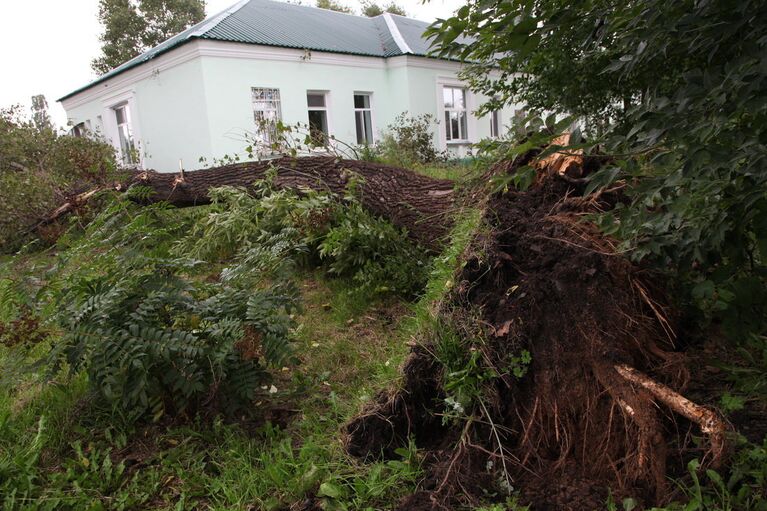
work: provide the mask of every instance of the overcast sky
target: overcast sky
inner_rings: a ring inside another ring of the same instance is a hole
[[[3,77],[0,81],[0,107],[4,108],[18,103],[28,108],[31,95],[43,93],[47,98],[54,121],[61,126],[67,122],[63,109],[55,100],[96,78],[90,67],[90,62],[99,52],[99,37],[101,27],[97,19],[98,0],[3,0],[3,27],[0,31],[0,68],[3,72]],[[397,3],[405,8],[409,16],[426,21],[447,17],[462,4],[464,0],[431,0],[424,5],[421,0],[398,0]],[[207,14],[213,15],[234,4],[237,0],[207,0]],[[340,0],[345,4],[358,10],[359,0]],[[304,5],[314,5],[315,0],[303,0]]]

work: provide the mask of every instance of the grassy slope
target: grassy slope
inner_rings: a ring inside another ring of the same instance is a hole
[[[269,396],[264,419],[258,423],[226,424],[213,420],[130,429],[118,425],[109,410],[99,409],[87,395],[87,383],[83,375],[57,385],[42,385],[35,376],[19,377],[16,370],[0,374],[0,484],[11,478],[17,491],[0,494],[5,509],[286,509],[318,498],[325,509],[386,509],[416,486],[420,473],[415,449],[402,452],[402,461],[364,464],[345,455],[338,429],[376,391],[397,383],[398,367],[414,337],[433,327],[430,306],[451,284],[451,278],[466,240],[477,226],[479,215],[474,211],[453,234],[453,245],[435,261],[435,268],[424,298],[415,306],[392,299],[380,301],[350,293],[346,282],[325,279],[320,271],[302,275],[301,286],[304,308],[296,338],[300,365],[278,372],[274,385],[278,392]],[[767,479],[767,446],[750,445],[738,454],[738,464],[750,481]],[[683,492],[701,503],[696,509],[728,509],[726,492],[696,488],[692,485]],[[437,167],[419,169],[426,175],[460,180],[472,176],[463,168]],[[0,345],[0,370],[19,366]],[[46,267],[45,255],[21,260],[25,267]],[[28,490],[31,500],[19,498]]]
[[[259,423],[224,424],[215,420],[199,420],[191,424],[155,424],[137,429],[122,425],[111,411],[99,407],[88,394],[85,374],[44,385],[40,371],[25,371],[9,350],[0,344],[0,367],[8,370],[0,379],[0,501],[5,509],[200,509],[282,509],[314,498],[327,509],[359,509],[387,507],[414,488],[420,472],[414,449],[402,451],[402,460],[365,464],[346,456],[338,430],[374,393],[397,383],[398,367],[408,350],[407,345],[428,316],[428,303],[440,295],[456,261],[456,254],[437,264],[437,286],[416,307],[395,298],[377,299],[351,292],[349,282],[326,279],[320,270],[302,275],[301,287],[304,310],[296,334],[299,365],[277,371],[272,394],[264,392],[267,402],[256,403],[267,410]],[[44,251],[33,256],[0,259],[0,274],[44,273],[52,258]],[[420,169],[426,175],[449,179],[464,178],[469,169],[445,165]],[[36,351],[44,355],[48,343],[41,344]],[[11,483],[3,493],[3,480]]]
[[[216,421],[182,425],[156,425],[132,431],[113,424],[108,410],[98,410],[89,402],[84,378],[79,377],[64,385],[43,386],[31,380],[3,386],[0,396],[0,475],[27,480],[37,498],[31,502],[16,502],[17,507],[83,508],[86,503],[115,509],[127,507],[193,509],[203,506],[213,509],[279,509],[322,493],[329,508],[347,506],[356,509],[381,506],[412,488],[419,472],[414,456],[394,462],[363,465],[345,455],[338,433],[340,427],[376,389],[384,388],[397,378],[397,367],[406,352],[407,335],[398,327],[409,311],[408,305],[393,299],[382,301],[350,295],[344,281],[327,281],[318,273],[305,276],[301,285],[305,308],[298,331],[296,349],[302,364],[284,369],[273,384],[278,389],[266,406],[268,423],[227,425]],[[13,496],[5,495],[7,507],[12,508]]]

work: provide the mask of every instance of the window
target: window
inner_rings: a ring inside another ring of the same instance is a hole
[[[362,93],[354,94],[355,125],[356,129],[357,143],[366,145],[373,143],[372,118],[371,111],[371,99],[370,94]]]
[[[468,141],[467,122],[466,97],[465,89],[457,87],[444,86],[443,89],[443,97],[446,141]]]
[[[72,131],[72,135],[79,138],[87,136],[90,130],[89,128],[90,122],[88,121],[86,122],[82,122],[77,124],[73,126]]]
[[[307,92],[307,98],[308,112],[310,136],[314,145],[321,146],[327,145],[328,137],[329,133],[328,128],[328,123],[326,93],[321,92]]]
[[[500,111],[495,110],[490,113],[490,133],[491,138],[500,138]]]
[[[114,108],[121,154],[124,165],[133,165],[138,163],[138,157],[133,137],[131,125],[130,111],[127,102]]]
[[[277,141],[277,124],[281,119],[281,102],[279,89],[271,88],[252,88],[252,104],[256,126],[256,136],[259,141],[270,146]]]

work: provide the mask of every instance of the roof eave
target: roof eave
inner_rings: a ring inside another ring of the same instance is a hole
[[[106,73],[95,80],[84,86],[59,98],[56,102],[62,102],[70,98],[75,96],[111,79],[121,75],[126,72],[150,62],[158,57],[183,46],[191,41],[200,38],[195,35],[191,35],[178,43],[163,49],[143,60],[124,67],[118,71],[119,67]]]

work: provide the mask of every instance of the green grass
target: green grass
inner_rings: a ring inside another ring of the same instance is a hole
[[[413,170],[418,173],[437,179],[445,179],[460,182],[464,181],[476,175],[476,169],[469,164],[451,163],[445,163],[443,164],[419,165],[414,166]]]
[[[392,384],[397,377],[397,368],[407,351],[401,322],[410,311],[409,305],[392,298],[382,300],[352,292],[345,281],[325,279],[319,271],[306,274],[300,282],[305,309],[299,320],[296,351],[300,364],[279,371],[273,385],[278,389],[263,406],[270,421],[225,424],[219,420],[200,420],[186,425],[158,424],[133,429],[117,424],[109,410],[102,409],[88,397],[86,377],[62,378],[58,384],[43,384],[35,373],[0,389],[0,501],[6,509],[282,509],[308,498],[318,498],[326,509],[377,509],[412,490],[420,474],[415,448],[403,451],[401,460],[365,464],[346,455],[338,433],[341,427],[376,390]],[[7,349],[0,356],[9,361]]]
[[[378,391],[398,385],[399,367],[409,350],[408,344],[433,327],[433,304],[452,286],[452,276],[461,255],[480,219],[479,211],[472,211],[459,221],[451,247],[435,261],[426,294],[414,305],[393,297],[372,296],[354,290],[353,282],[327,278],[322,270],[307,271],[297,275],[304,311],[299,315],[295,351],[298,363],[275,371],[272,393],[255,405],[266,412],[261,419],[227,423],[212,418],[129,426],[89,395],[86,375],[60,375],[52,382],[44,382],[39,371],[23,372],[0,383],[0,501],[5,509],[284,509],[308,499],[318,499],[324,509],[385,509],[413,490],[422,475],[416,446],[398,451],[401,459],[366,463],[346,455],[340,430]],[[4,271],[22,273],[20,266],[42,273],[51,256],[12,260]],[[0,346],[0,366],[19,362],[10,351]],[[47,342],[33,349],[39,357],[45,353]]]

